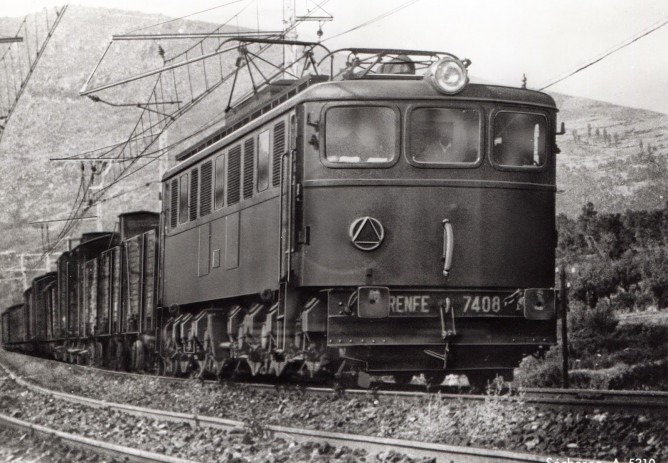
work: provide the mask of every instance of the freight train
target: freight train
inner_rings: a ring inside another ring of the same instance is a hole
[[[137,212],[120,215],[119,233],[85,233],[77,246],[59,257],[56,271],[36,278],[25,292],[24,303],[9,307],[1,317],[4,346],[64,360],[173,375],[262,375],[302,377],[354,377],[367,385],[370,375],[392,375],[400,384],[422,373],[430,384],[440,383],[447,373],[463,374],[478,386],[499,374],[509,379],[523,356],[540,354],[556,341],[554,273],[556,236],[555,220],[557,107],[549,95],[532,90],[470,83],[467,61],[441,52],[357,48],[327,52],[320,65],[329,63],[330,73],[314,72],[295,79],[274,80],[229,113],[224,128],[178,155],[176,165],[163,176],[161,213]],[[334,55],[346,57],[341,70],[335,73]]]

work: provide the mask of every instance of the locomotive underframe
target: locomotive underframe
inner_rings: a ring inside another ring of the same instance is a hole
[[[158,318],[161,329],[157,340],[159,370],[170,375],[203,375],[234,376],[238,374],[279,376],[296,375],[302,378],[333,377],[367,373],[376,375],[433,373],[435,378],[443,378],[448,372],[488,378],[498,374],[511,380],[513,370],[524,356],[541,354],[556,341],[556,322],[554,318],[554,291],[549,289],[522,291],[501,290],[480,292],[461,290],[422,291],[441,301],[455,293],[504,297],[507,303],[503,315],[492,314],[492,302],[463,317],[454,306],[450,312],[439,311],[411,316],[376,318],[360,318],[359,303],[353,296],[361,288],[302,288],[298,295],[299,307],[292,336],[283,348],[279,348],[278,294],[239,298],[233,300],[204,303],[159,310]],[[535,302],[530,300],[537,290],[544,295],[545,304],[534,314]],[[393,289],[391,294],[405,294],[407,290]]]

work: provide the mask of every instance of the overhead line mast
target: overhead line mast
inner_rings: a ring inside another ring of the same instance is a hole
[[[0,71],[2,75],[0,81],[0,107],[0,141],[7,125],[20,99],[23,94],[36,67],[67,8],[67,4],[59,10],[56,9],[56,19],[51,25],[47,14],[45,28],[47,32],[41,43],[39,40],[36,15],[34,20],[35,30],[32,39],[28,26],[28,15],[23,19],[15,37],[0,37],[0,43],[9,45],[0,58]],[[25,59],[18,57],[19,47],[13,44],[25,42]],[[31,43],[34,39],[34,48],[31,49]],[[19,36],[22,30],[24,37]]]
[[[258,72],[264,81],[262,85],[269,83],[259,67],[268,65],[275,71],[268,80],[278,79],[286,69],[286,63],[275,64],[261,56],[269,47],[283,45],[283,40],[272,40],[271,37],[282,38],[293,32],[297,24],[310,18],[314,12],[329,0],[323,0],[304,16],[297,17],[294,13],[283,31],[258,31],[245,34],[223,32],[222,28],[229,22],[223,24],[209,34],[127,34],[114,36],[80,93],[96,101],[116,106],[125,106],[124,102],[111,102],[93,94],[109,88],[155,75],[155,85],[147,102],[133,105],[143,110],[140,118],[126,142],[103,151],[98,155],[66,158],[72,160],[100,162],[93,174],[95,181],[91,180],[87,193],[75,208],[78,214],[84,214],[95,205],[97,209],[98,228],[103,215],[100,204],[103,196],[111,187],[165,155],[176,143],[168,143],[163,139],[169,126],[207,96],[235,76],[242,68],[251,75]],[[164,59],[164,49],[159,47],[164,63],[163,67],[113,83],[91,88],[100,64],[115,41],[144,40],[173,40],[182,38],[199,39],[192,46],[168,59]],[[228,64],[223,63],[223,54],[243,52],[245,59],[230,70]],[[237,100],[233,104],[246,100],[248,94],[237,96],[232,83],[232,93]],[[295,42],[292,47],[312,48],[316,44]],[[317,16],[320,22],[330,19],[330,17]],[[184,86],[182,76],[187,74]],[[232,37],[239,37],[235,44]],[[258,50],[250,50],[252,45]],[[177,72],[182,73],[177,80]],[[149,162],[140,163],[141,159]],[[193,72],[199,75],[190,76]]]

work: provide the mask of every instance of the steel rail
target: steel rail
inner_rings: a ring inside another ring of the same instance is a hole
[[[610,390],[539,388],[519,388],[516,395],[495,395],[495,399],[508,401],[519,400],[524,403],[540,407],[557,408],[571,408],[607,411],[624,411],[634,413],[644,413],[664,415],[668,414],[668,392],[660,391],[632,391]],[[482,402],[488,399],[488,395],[466,393],[462,394],[446,392],[442,389],[431,392],[420,390],[393,390],[391,384],[380,385],[390,389],[365,389],[351,388],[342,390],[348,395],[373,395],[391,397],[425,397],[436,392],[441,399],[454,400],[460,400],[466,402]],[[116,371],[87,365],[67,364],[78,368],[94,370],[112,375],[132,377],[144,377],[157,378],[164,381],[185,382],[191,379],[185,378],[150,375],[140,373]],[[305,393],[326,395],[337,394],[336,390],[330,387],[316,386],[302,388]],[[273,389],[278,385],[274,383],[248,382],[240,382],[246,387],[253,389]],[[215,380],[204,380],[204,384],[217,384]],[[287,383],[288,388],[293,384]]]
[[[21,431],[28,431],[47,438],[56,438],[66,445],[75,447],[101,454],[114,458],[119,458],[125,461],[129,459],[134,462],[149,463],[197,463],[193,461],[133,448],[110,443],[56,430],[48,427],[17,419],[0,413],[0,426],[10,428]]]
[[[363,449],[370,453],[377,453],[390,450],[402,452],[412,457],[435,458],[437,462],[457,461],[459,463],[545,463],[550,457],[546,455],[536,455],[512,451],[476,448],[371,436],[296,428],[274,425],[264,425],[262,429],[274,436],[284,436],[297,442],[316,441],[326,442],[335,446],[347,446],[354,449]],[[246,427],[244,422],[188,413],[180,413],[109,402],[56,391],[32,384],[19,377],[3,364],[0,364],[3,370],[18,384],[35,392],[46,394],[59,399],[83,405],[114,410],[137,416],[158,420],[188,423],[194,426],[203,426],[226,430]],[[598,463],[609,463],[600,460]]]
[[[494,396],[499,400],[520,400],[524,403],[538,406],[559,407],[563,408],[567,407],[606,410],[641,412],[656,414],[668,414],[668,392],[660,391],[632,391],[581,389],[533,388],[518,388],[517,394]],[[445,399],[473,402],[481,402],[487,399],[488,395],[467,393],[463,394],[444,392],[443,388],[432,393],[421,390],[363,389],[344,389],[346,395],[372,395],[392,397],[422,397],[437,393],[440,398]],[[189,377],[185,378],[149,375],[139,373],[115,371],[91,366],[71,364],[76,367],[84,369],[89,369],[113,375],[133,377],[145,377],[158,378],[165,381],[180,382],[190,381]],[[335,394],[336,390],[329,387],[312,386],[301,389],[308,393],[327,395]],[[252,389],[274,389],[278,384],[266,383],[243,383],[237,383]],[[204,384],[217,384],[215,380],[204,380]],[[386,383],[383,387],[394,386]]]

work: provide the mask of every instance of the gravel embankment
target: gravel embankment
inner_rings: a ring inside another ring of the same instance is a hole
[[[308,395],[296,388],[255,390],[239,385],[210,385],[197,382],[174,383],[152,378],[121,378],[102,373],[83,371],[65,364],[48,363],[38,359],[25,363],[25,357],[4,353],[0,358],[44,386],[109,401],[239,420],[248,423],[263,423],[434,442],[455,445],[523,451],[539,454],[612,460],[616,458],[653,458],[657,461],[668,461],[668,417],[627,415],[618,413],[598,412],[593,413],[540,410],[522,403],[521,398],[509,401],[490,396],[484,403],[452,402],[433,395],[425,398],[401,398],[365,396]]]
[[[94,454],[87,453],[75,448],[71,448],[54,440],[48,440],[33,436],[29,433],[21,432],[17,430],[0,428],[0,461],[15,463],[70,463],[74,462],[87,463],[112,463],[109,458]]]
[[[432,463],[431,459],[414,459],[399,453],[369,454],[365,451],[346,447],[336,448],[332,446],[315,442],[296,443],[288,439],[266,435],[262,427],[251,422],[248,426],[227,431],[143,418],[111,410],[82,406],[30,391],[10,380],[4,378],[0,383],[0,411],[12,417],[62,431],[98,440],[200,462],[245,463],[257,462],[268,463],[291,462],[372,462]],[[7,457],[3,461],[33,462],[72,461],[97,462],[110,461],[103,457],[71,449],[59,443],[34,437],[22,444],[26,437],[17,432],[0,428],[0,438],[6,435],[6,441],[0,441],[0,457]],[[52,385],[48,379],[45,386]]]

